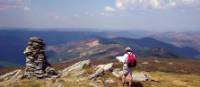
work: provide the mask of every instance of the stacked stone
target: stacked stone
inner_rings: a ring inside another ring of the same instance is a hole
[[[24,53],[26,57],[26,66],[24,76],[26,78],[39,78],[37,79],[46,78],[57,77],[57,73],[51,66],[47,61],[45,53],[45,43],[41,38],[37,37],[30,37],[28,44],[28,45],[25,50]]]

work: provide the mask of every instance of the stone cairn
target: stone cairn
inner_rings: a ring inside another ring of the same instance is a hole
[[[36,79],[51,78],[58,77],[58,73],[56,72],[54,68],[52,68],[50,64],[47,61],[45,53],[45,43],[41,38],[37,37],[30,37],[28,44],[28,45],[25,50],[24,53],[26,57],[26,64],[24,75],[23,77],[26,78],[38,78]]]

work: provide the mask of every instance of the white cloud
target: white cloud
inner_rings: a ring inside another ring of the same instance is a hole
[[[102,16],[113,16],[116,10],[117,9],[110,6],[105,6],[103,11],[99,13],[98,14]]]
[[[0,0],[0,10],[8,10],[13,9],[20,8],[24,10],[30,10],[30,8],[25,5],[31,2],[31,0]]]
[[[126,4],[127,6],[129,1],[130,3],[130,0],[116,0],[116,4],[115,2],[117,8],[120,9],[125,9],[126,8]]]
[[[103,9],[107,12],[115,12],[116,11],[115,8],[109,7],[111,6],[107,6]]]
[[[115,4],[116,8],[123,10],[128,9],[162,9],[177,8],[200,8],[200,0],[116,0]]]

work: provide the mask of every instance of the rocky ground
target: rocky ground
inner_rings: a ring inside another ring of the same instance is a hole
[[[97,61],[85,60],[80,62],[76,61],[71,61],[71,63],[67,63],[65,67],[63,63],[62,65],[64,66],[58,65],[60,64],[54,66],[58,71],[60,73],[60,77],[58,78],[48,78],[41,80],[43,79],[20,79],[20,77],[23,73],[23,70],[18,69],[10,73],[6,73],[6,74],[0,76],[0,87],[122,87],[121,80],[120,81],[121,72],[120,63],[116,63],[114,60],[102,61]],[[199,67],[200,61],[195,60],[191,60],[169,59],[163,59],[151,58],[149,59],[140,59],[137,67],[134,71],[133,76],[134,80],[133,84],[134,83],[133,87],[200,87],[200,74],[198,70],[200,69]]]

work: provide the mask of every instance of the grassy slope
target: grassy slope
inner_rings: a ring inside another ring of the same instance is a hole
[[[200,70],[200,65],[199,67],[200,61],[194,60],[190,60],[170,59],[158,59],[152,58],[150,59],[139,59],[139,64],[137,68],[136,67],[135,72],[142,71],[148,71],[149,73],[153,78],[154,79],[161,81],[159,82],[134,82],[135,87],[200,87],[200,74],[198,70]],[[54,87],[55,83],[54,85],[55,80],[21,80],[14,84],[5,87]],[[64,84],[67,87],[89,87],[89,83],[92,81],[86,80],[79,80],[84,77],[78,77],[68,76],[70,77],[61,78],[58,80],[59,82]],[[102,78],[98,78],[99,82],[96,84],[99,85],[101,87],[122,87],[121,81],[120,78],[116,78],[110,73],[105,73]],[[87,67],[85,68],[87,72],[84,75],[86,76],[94,72],[92,67]],[[102,82],[107,79],[109,78],[111,78],[116,82],[112,84],[106,84]],[[72,64],[68,63],[67,62],[66,66],[55,65],[57,69],[61,69]],[[100,63],[105,63],[105,61],[94,61],[95,64]],[[114,65],[115,68],[118,68],[122,65],[117,63],[117,64]],[[146,65],[142,64],[140,64],[144,62],[148,62],[149,64]],[[173,61],[173,65],[168,64]],[[154,61],[157,60],[159,61],[159,63]]]
[[[173,73],[157,72],[150,72],[151,75],[157,79],[161,80],[160,81],[159,83],[151,82],[146,82],[144,83],[144,87],[200,87],[200,77],[199,75],[191,74],[183,74]]]
[[[160,82],[134,82],[135,87],[200,87],[200,76],[192,74],[176,74],[172,73],[158,72],[150,72],[150,75],[156,79],[160,80]],[[54,84],[52,84],[56,81],[52,80],[21,80],[14,84],[6,86],[7,87],[54,87]],[[59,79],[59,82],[62,83],[67,87],[89,87],[89,85],[90,81],[86,80],[82,80],[82,81],[76,79],[79,79],[79,77],[65,77],[67,78],[63,78]],[[96,84],[101,86],[99,87],[122,87],[122,85],[120,79],[116,78],[115,78],[110,74],[106,76],[103,76],[103,78],[99,78],[100,82],[99,82]],[[107,84],[103,83],[103,79],[104,80],[108,78],[111,78],[115,80],[116,82],[112,84]]]

